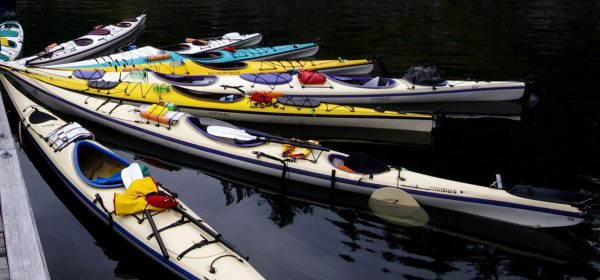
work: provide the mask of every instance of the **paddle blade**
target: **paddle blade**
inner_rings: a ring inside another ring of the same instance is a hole
[[[397,188],[388,187],[379,189],[374,192],[369,199],[369,206],[371,210],[375,215],[383,220],[397,225],[411,227],[416,227],[426,225],[429,219],[427,214],[420,206],[416,200],[409,194]]]
[[[227,138],[232,139],[236,139],[242,141],[252,141],[257,139],[257,137],[249,134],[245,132],[245,131],[241,129],[222,126],[216,126],[212,125],[207,127],[207,132],[212,135],[219,137]]]

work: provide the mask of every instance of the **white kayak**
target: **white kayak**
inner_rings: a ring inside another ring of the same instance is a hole
[[[161,47],[160,49],[176,52],[183,55],[192,55],[209,51],[219,50],[229,46],[234,47],[245,47],[255,45],[261,42],[263,36],[261,33],[243,34],[236,32],[231,32],[219,37],[203,38],[201,39],[187,38],[184,43]]]
[[[0,26],[0,61],[11,61],[18,57],[21,54],[23,46],[24,34],[22,27],[17,20],[8,20],[1,23]]]
[[[249,94],[253,92],[277,92],[289,97],[302,98],[340,104],[383,104],[406,103],[439,102],[490,101],[498,101],[517,100],[523,97],[525,90],[525,83],[521,81],[490,81],[448,80],[444,83],[436,86],[417,85],[405,79],[357,76],[343,76],[299,70],[295,73],[261,73],[255,74],[200,76],[166,75],[156,74],[161,79],[199,93],[229,95]],[[311,82],[311,77],[320,76],[318,83]]]
[[[264,279],[235,248],[182,202],[169,208],[151,208],[141,195],[135,199],[143,199],[141,213],[116,215],[113,199],[127,192],[125,185],[132,189],[137,179],[141,179],[143,175],[139,165],[129,163],[102,145],[94,141],[91,133],[76,123],[67,123],[23,95],[2,75],[1,80],[35,146],[42,153],[54,170],[81,202],[93,213],[133,245],[180,277],[187,279]],[[153,189],[171,192],[160,186],[150,183]],[[147,176],[142,182],[153,182]],[[125,204],[116,203],[120,207]]]
[[[434,177],[400,168],[394,168],[361,153],[347,154],[329,150],[313,143],[287,139],[237,127],[221,121],[196,117],[175,111],[159,116],[150,116],[158,107],[147,108],[129,105],[106,98],[81,95],[30,78],[16,71],[7,71],[6,75],[19,84],[30,94],[57,110],[90,120],[132,136],[199,157],[240,168],[276,177],[315,185],[327,188],[371,195],[375,190],[386,187],[398,188],[412,195],[420,204],[437,207],[531,227],[559,227],[576,225],[584,221],[585,211],[566,203],[537,200],[511,194],[502,188],[481,186]],[[292,144],[285,147],[283,143]]]
[[[26,65],[49,65],[65,63],[77,61],[103,53],[124,44],[127,40],[131,40],[144,25],[146,18],[145,14],[135,17],[127,18],[118,23],[105,26],[97,26],[87,34],[76,39],[60,44],[53,44],[49,46],[43,51],[35,55],[21,59],[18,63]]]
[[[362,76],[343,76],[323,72],[296,70],[289,73],[246,73],[235,75],[173,75],[156,73],[158,80],[175,84],[199,95],[215,94],[224,96],[231,95],[250,94],[254,92],[272,92],[291,97],[307,99],[338,104],[378,104],[459,102],[474,101],[504,101],[521,99],[525,94],[526,84],[522,81],[485,81],[463,80],[442,80],[433,85],[420,84],[407,77],[397,78]],[[151,55],[156,55],[153,48],[144,48],[132,53],[116,54],[91,61],[84,61],[54,66],[51,68],[70,68],[79,67],[89,70],[107,68],[117,64],[122,65],[126,60],[128,65],[138,65],[144,62],[142,58]]]

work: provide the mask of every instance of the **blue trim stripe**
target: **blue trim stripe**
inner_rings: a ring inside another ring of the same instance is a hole
[[[280,170],[281,164],[270,163],[244,157],[209,148],[166,136],[131,125],[88,110],[61,98],[50,93],[42,89],[37,89],[41,92],[63,103],[67,104],[91,115],[130,129],[139,131],[152,136],[205,152],[210,153],[269,168]],[[407,187],[400,187],[405,191],[412,194],[452,200],[483,204],[520,209],[541,212],[570,217],[582,218],[585,214],[534,206],[486,199],[465,197],[453,196],[445,194],[422,191]],[[361,182],[343,178],[336,178],[336,181],[342,183],[359,187],[364,187],[373,189],[377,189],[391,186],[378,184]],[[288,167],[288,172],[291,172],[307,176],[324,180],[330,182],[330,176],[291,167]],[[26,83],[26,81],[16,77]]]

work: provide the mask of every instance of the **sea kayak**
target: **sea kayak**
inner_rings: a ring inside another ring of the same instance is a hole
[[[186,56],[193,59],[198,62],[211,64],[214,63],[227,63],[243,61],[263,61],[268,60],[291,59],[309,57],[315,55],[319,49],[319,45],[316,43],[305,43],[303,44],[294,44],[265,47],[245,48],[241,49],[229,48],[222,50],[209,51]]]
[[[1,75],[0,79],[16,108],[22,122],[34,144],[65,183],[81,202],[94,214],[110,226],[125,239],[146,254],[182,278],[191,279],[264,279],[230,243],[224,239],[186,205],[179,201],[177,206],[153,208],[147,203],[149,195],[145,199],[141,196],[125,201],[123,194],[131,194],[136,177],[134,172],[129,173],[124,171],[135,166],[95,141],[91,133],[76,123],[68,123],[27,98]],[[161,186],[156,186],[148,177],[141,179],[141,172],[137,182],[149,183],[150,189],[171,193]],[[143,208],[141,213],[123,214],[132,204]],[[143,202],[138,201],[140,197]]]
[[[440,102],[493,101],[504,101],[521,99],[525,94],[526,85],[525,81],[485,81],[463,80],[443,80],[433,84],[420,83],[409,77],[396,78],[361,76],[346,76],[329,74],[324,71],[297,70],[286,73],[247,73],[236,75],[185,75],[178,76],[157,74],[163,81],[176,83],[200,94],[211,94],[222,95],[246,93],[248,94],[255,91],[280,93],[290,97],[342,104],[386,104]],[[109,68],[99,68],[103,71]]]
[[[21,59],[17,63],[28,65],[50,65],[66,63],[80,60],[109,51],[113,48],[117,48],[121,44],[128,43],[125,41],[132,39],[143,26],[147,15],[143,15],[136,17],[127,18],[118,23],[105,26],[97,26],[85,35],[73,40],[59,44],[54,43],[41,52],[35,55]]]
[[[14,20],[8,20],[0,24],[0,61],[9,61],[13,60],[20,55],[22,50],[24,37],[24,33],[22,28],[18,21]]]
[[[259,92],[270,92],[279,93],[289,97],[342,104],[387,104],[435,102],[496,101],[518,100],[523,97],[527,85],[522,81],[496,81],[448,80],[436,85],[430,85],[416,84],[405,78],[398,79],[394,78],[355,76],[341,76],[302,70],[290,73],[248,73],[237,75],[194,76],[194,75],[183,76],[163,75],[157,74],[162,80],[176,83],[200,94],[217,94],[221,95]]]
[[[231,94],[215,94],[198,92],[197,87],[177,82],[179,76],[143,71],[117,72],[107,72],[78,70],[72,71],[20,67],[13,70],[23,72],[30,77],[71,91],[139,104],[149,104],[161,102],[172,102],[185,111],[194,115],[229,120],[263,123],[274,123],[294,125],[326,126],[352,128],[368,128],[391,132],[395,131],[430,132],[438,125],[438,119],[430,114],[415,114],[343,105],[293,98],[283,95],[274,95],[269,92],[260,92],[252,94],[243,94],[238,91]],[[205,82],[211,82],[220,79],[215,76],[205,76]]]
[[[219,37],[203,38],[199,39],[193,38],[186,38],[184,43],[161,47],[159,48],[169,51],[173,51],[183,55],[193,55],[198,53],[219,50],[229,46],[241,48],[258,44],[262,39],[262,33],[243,34],[236,32],[231,32]]]
[[[282,60],[203,64],[179,54],[158,49],[150,46],[97,58],[70,63],[47,66],[48,68],[73,70],[78,69],[93,69],[112,72],[119,71],[129,71],[133,69],[147,69],[157,72],[171,74],[200,75],[238,75],[244,73],[273,73],[286,72],[296,69],[316,70],[326,73],[342,75],[365,74],[372,71],[374,62],[370,59],[348,60],[343,59],[325,60]]]
[[[426,175],[400,168],[395,168],[361,153],[346,154],[330,150],[315,143],[283,138],[234,126],[225,122],[193,116],[176,111],[167,112],[156,105],[148,108],[130,105],[108,98],[80,95],[36,80],[16,71],[6,71],[7,75],[33,96],[59,111],[75,115],[147,141],[217,162],[280,178],[284,181],[292,180],[327,188],[370,195],[376,190],[385,187],[397,188],[412,195],[420,204],[437,207],[531,227],[559,227],[576,225],[584,221],[585,214],[584,210],[566,203],[540,200],[514,195],[499,187],[480,186]],[[166,114],[156,116],[156,109]]]

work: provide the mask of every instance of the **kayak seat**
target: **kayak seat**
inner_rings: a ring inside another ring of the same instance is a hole
[[[121,182],[122,182],[121,176],[121,172],[119,171],[117,171],[114,173],[109,177],[96,177],[95,179],[91,180],[94,184],[103,185],[107,185],[118,184]]]
[[[91,80],[96,80],[101,78],[104,76],[105,72],[100,70],[79,70],[79,69],[73,71],[73,76],[80,79]]]
[[[87,84],[90,88],[101,89],[112,89],[116,87],[121,82],[116,81],[94,80],[89,80]]]
[[[72,41],[78,46],[86,46],[91,45],[94,41],[92,39],[86,38],[79,38],[81,39],[76,39]]]
[[[258,84],[275,85],[279,85],[288,83],[292,80],[292,76],[287,73],[261,73],[257,74],[241,74],[239,77],[247,81]]]
[[[339,169],[344,170],[350,172],[373,174],[381,173],[389,171],[389,166],[383,162],[364,153],[360,152],[356,152],[348,156],[345,156],[337,154],[330,154],[328,157],[330,162]]]
[[[87,33],[89,35],[98,35],[103,36],[111,34],[111,31],[107,29],[95,29]]]

